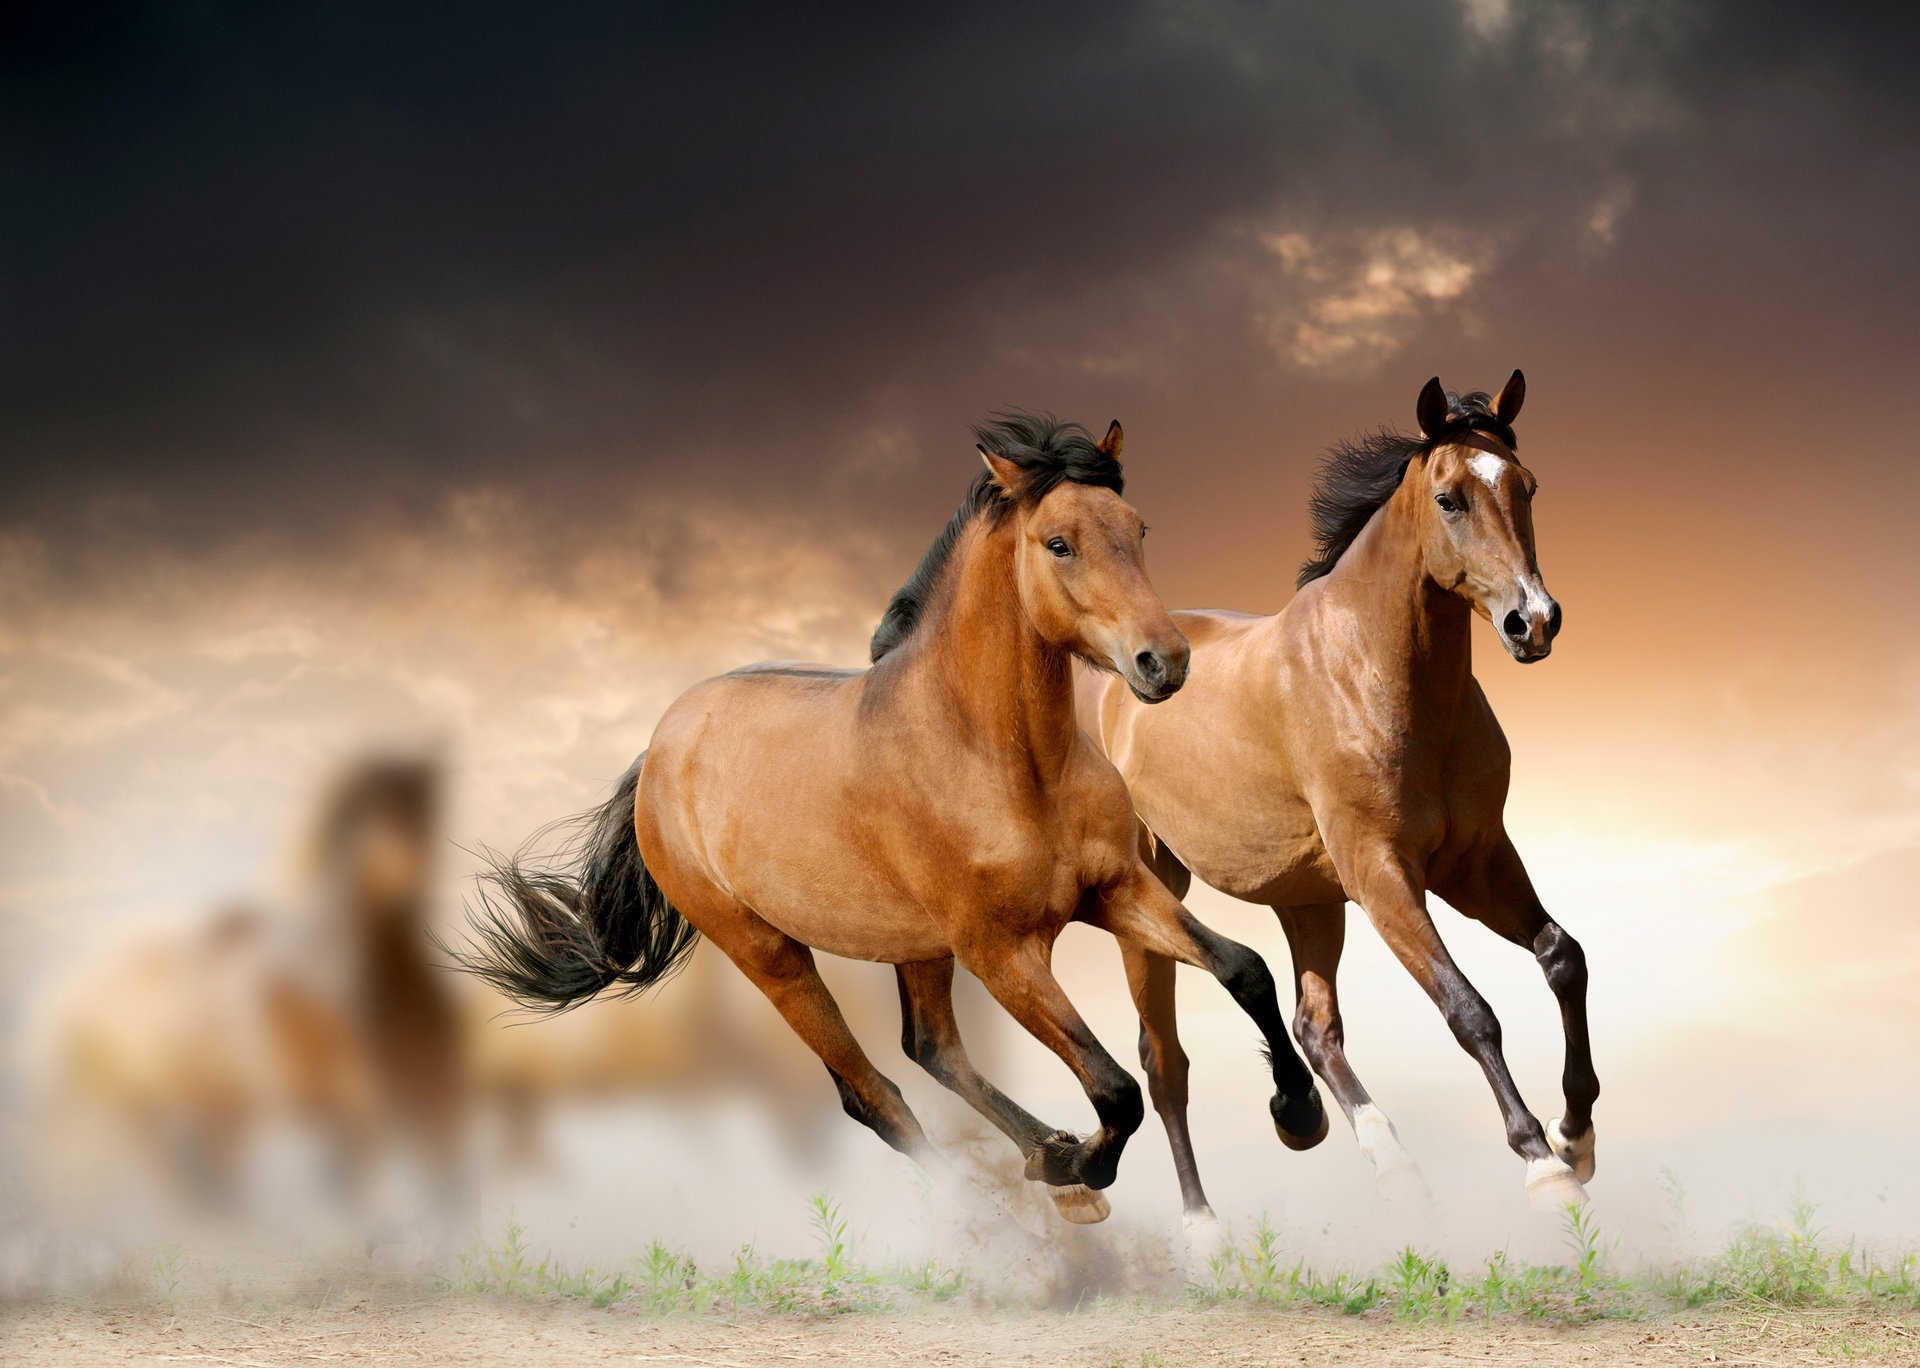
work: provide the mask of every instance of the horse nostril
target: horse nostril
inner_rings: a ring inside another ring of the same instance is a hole
[[[1151,651],[1140,651],[1135,658],[1135,665],[1143,679],[1156,684],[1164,680],[1166,669],[1165,664],[1161,656]]]
[[[1546,630],[1549,641],[1558,635],[1561,629],[1563,617],[1561,607],[1556,601],[1549,613]]]
[[[1524,641],[1528,635],[1528,624],[1526,618],[1517,610],[1511,610],[1504,616],[1502,623],[1502,629],[1508,638],[1515,641]]]

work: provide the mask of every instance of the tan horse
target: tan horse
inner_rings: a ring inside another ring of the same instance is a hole
[[[191,932],[128,948],[80,983],[57,1025],[61,1099],[73,1119],[97,1118],[135,1143],[167,1178],[184,1182],[190,1193],[224,1202],[238,1195],[238,1171],[250,1143],[266,1128],[287,1122],[308,1127],[332,1142],[357,1178],[382,1147],[396,1141],[421,1149],[450,1200],[465,1104],[461,1029],[446,974],[432,961],[426,926],[437,842],[438,767],[415,760],[363,760],[345,771],[326,793],[305,851],[309,890],[292,911],[277,915],[236,907]]]
[[[827,1065],[847,1113],[920,1162],[936,1159],[918,1121],[854,1039],[814,966],[813,949],[897,965],[907,1053],[1009,1135],[1069,1220],[1100,1220],[1124,1144],[1144,1114],[1139,1087],[1093,1037],[1050,971],[1052,944],[1071,920],[1102,926],[1129,945],[1205,969],[1224,984],[1261,1029],[1273,1059],[1275,1124],[1292,1144],[1317,1143],[1327,1124],[1311,1079],[1287,1039],[1271,976],[1257,955],[1199,925],[1142,862],[1125,784],[1075,722],[1071,659],[1115,672],[1143,703],[1170,698],[1186,679],[1188,648],[1145,576],[1141,519],[1121,498],[1119,424],[1097,444],[1079,427],[1016,415],[977,430],[986,467],[915,575],[891,602],[866,671],[784,662],[756,665],[695,685],[665,712],[646,751],[590,823],[575,873],[531,871],[502,860],[468,966],[531,1007],[559,1008],[616,983],[637,990],[671,973],[701,931],[729,955]],[[1077,1075],[1101,1123],[1086,1141],[1039,1123],[977,1074],[960,1041],[950,999],[955,960]]]
[[[1497,397],[1448,394],[1434,378],[1418,397],[1419,439],[1379,434],[1332,451],[1312,499],[1319,554],[1302,569],[1299,593],[1274,617],[1207,611],[1174,614],[1193,646],[1193,680],[1177,699],[1149,713],[1102,679],[1082,681],[1082,716],[1127,780],[1155,870],[1180,895],[1194,874],[1229,895],[1275,908],[1292,950],[1297,990],[1296,1032],[1307,1057],[1344,1109],[1386,1192],[1422,1187],[1416,1167],[1346,1061],[1335,983],[1344,934],[1344,901],[1357,902],[1484,1071],[1499,1102],[1511,1147],[1527,1161],[1527,1190],[1538,1206],[1581,1199],[1594,1165],[1592,1107],[1597,1095],[1585,1011],[1587,972],[1581,948],[1544,910],[1502,823],[1511,752],[1471,669],[1471,615],[1489,619],[1510,656],[1525,663],[1547,657],[1562,615],[1541,581],[1530,512],[1536,480],[1516,459],[1511,423],[1521,408],[1525,381],[1517,370]],[[1427,911],[1428,890],[1535,954],[1560,1004],[1565,1035],[1564,1116],[1545,1131],[1525,1106],[1503,1059],[1498,1019],[1451,959]],[[1176,1036],[1173,965],[1149,947],[1124,946],[1152,1096],[1169,1132],[1190,1221],[1212,1218],[1194,1166],[1185,1113],[1188,1063]]]

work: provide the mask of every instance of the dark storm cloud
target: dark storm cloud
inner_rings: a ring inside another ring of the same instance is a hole
[[[439,20],[382,6],[51,9],[8,46],[5,99],[4,347],[0,367],[14,516],[41,519],[103,494],[132,499],[185,537],[254,524],[322,531],[342,510],[500,480],[577,498],[639,467],[682,466],[686,478],[803,495],[825,443],[840,441],[879,395],[931,390],[943,404],[903,418],[916,436],[946,436],[1006,393],[974,391],[1008,318],[1162,266],[1226,222],[1286,204],[1316,221],[1529,225],[1576,212],[1635,160],[1654,174],[1687,117],[1697,149],[1713,113],[1689,107],[1691,87],[1734,92],[1756,67],[1839,72],[1849,104],[1896,121],[1912,113],[1886,45],[1828,24],[1805,43],[1786,12],[1401,3],[1269,13],[1239,6],[1169,3],[921,12],[919,7],[473,9]]]

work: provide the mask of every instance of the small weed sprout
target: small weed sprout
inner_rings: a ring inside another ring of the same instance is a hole
[[[156,1255],[153,1266],[156,1281],[170,1322],[176,1319],[184,1288],[186,1263],[184,1253],[179,1245],[167,1245]]]

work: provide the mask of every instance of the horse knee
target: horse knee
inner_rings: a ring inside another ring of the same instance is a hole
[[[1536,960],[1541,966],[1551,990],[1560,998],[1577,997],[1584,994],[1588,985],[1588,967],[1583,949],[1574,938],[1556,923],[1549,923],[1535,942]]]
[[[901,1042],[903,1052],[926,1072],[944,1084],[950,1071],[945,1067],[941,1043],[933,1033],[921,1031],[910,1014],[903,1026]]]
[[[1449,1028],[1463,1048],[1479,1058],[1501,1051],[1503,1041],[1502,1028],[1490,1005],[1480,994],[1469,986],[1463,986],[1461,990],[1446,1006],[1445,1015]]]
[[[910,1148],[908,1131],[900,1116],[906,1111],[904,1098],[897,1086],[883,1076],[876,1075],[875,1081],[882,1092],[893,1104],[891,1116],[885,1102],[875,1105],[865,1098],[842,1076],[830,1068],[829,1072],[837,1088],[844,1110],[849,1117],[871,1129],[893,1148],[908,1153]]]
[[[1139,1127],[1144,1116],[1144,1103],[1140,1086],[1132,1077],[1116,1065],[1107,1076],[1101,1079],[1094,1090],[1092,1100],[1102,1126],[1121,1135],[1129,1135]]]
[[[1250,948],[1230,942],[1220,955],[1218,978],[1235,999],[1244,1004],[1272,999],[1276,993],[1275,981],[1264,960]]]
[[[1156,1108],[1163,1111],[1170,1107],[1184,1108],[1188,1101],[1189,1058],[1177,1040],[1163,1047],[1143,1024],[1139,1040],[1140,1059],[1148,1080],[1148,1091]]]
[[[1323,1071],[1324,1062],[1342,1050],[1344,1042],[1343,1023],[1338,1010],[1326,1005],[1303,1002],[1296,1013],[1294,1025],[1295,1033],[1304,1053],[1317,1070]]]

